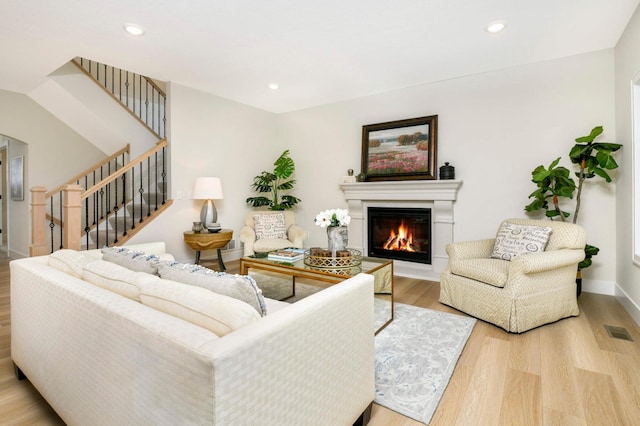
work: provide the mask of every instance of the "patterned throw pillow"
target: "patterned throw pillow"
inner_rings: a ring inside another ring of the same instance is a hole
[[[185,263],[171,262],[162,262],[159,267],[159,273],[161,278],[204,288],[213,292],[240,300],[250,305],[262,316],[267,315],[266,306],[262,292],[252,277],[248,276],[219,272],[197,265]]]
[[[102,260],[112,262],[136,272],[146,272],[154,275],[158,275],[158,266],[160,262],[159,257],[153,254],[146,254],[141,251],[131,250],[124,247],[106,247],[102,249]]]
[[[279,238],[283,239],[286,238],[286,231],[284,215],[283,213],[277,213],[275,214],[255,214],[254,217],[255,230],[256,234],[256,239],[275,239]]]
[[[551,227],[543,227],[531,225],[521,225],[505,222],[502,225],[497,234],[491,258],[500,259],[510,261],[519,256],[531,253],[543,252],[548,242],[552,229]]]

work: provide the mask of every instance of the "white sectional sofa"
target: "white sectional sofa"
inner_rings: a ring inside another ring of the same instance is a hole
[[[26,376],[66,423],[72,425],[332,425],[366,424],[374,397],[373,276],[361,274],[292,304],[266,300],[274,311],[221,337],[202,327],[91,283],[49,265],[49,255],[11,261],[11,354],[18,374]],[[134,247],[160,254],[164,251],[164,243]]]

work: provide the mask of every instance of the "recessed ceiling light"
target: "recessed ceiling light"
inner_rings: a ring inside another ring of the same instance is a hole
[[[268,85],[269,89],[273,90],[277,90],[279,87],[280,86],[276,83],[272,83]]]
[[[123,29],[129,34],[135,36],[140,36],[144,34],[145,32],[144,28],[136,24],[126,23],[128,24],[124,24]]]
[[[506,21],[496,21],[487,25],[486,30],[487,31],[491,33],[496,33],[500,32],[505,29],[506,25]]]

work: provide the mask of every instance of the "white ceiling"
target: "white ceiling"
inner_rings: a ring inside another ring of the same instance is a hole
[[[44,82],[47,75],[75,56],[81,56],[140,73],[164,81],[172,81],[272,112],[285,112],[431,82],[614,47],[640,0],[222,0],[0,0],[0,89],[27,93]],[[124,33],[122,27],[125,22],[137,23],[146,29],[144,37],[134,38]],[[495,20],[507,21],[507,29],[498,35],[485,32],[485,26]],[[281,86],[276,92],[267,87],[273,81]]]

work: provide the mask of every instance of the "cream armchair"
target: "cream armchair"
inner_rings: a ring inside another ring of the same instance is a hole
[[[308,233],[296,224],[296,217],[294,212],[288,211],[254,211],[247,214],[245,220],[245,224],[241,230],[239,240],[244,243],[244,256],[248,256],[289,247],[303,248],[303,241],[307,238]]]
[[[576,273],[578,263],[584,259],[584,248],[586,241],[586,233],[580,226],[565,222],[545,220],[509,219],[505,222],[521,225],[534,225],[552,228],[545,251],[515,257],[512,261],[491,258],[494,247],[495,239],[454,243],[447,246],[449,261],[448,265],[441,275],[440,288],[440,302],[511,332],[518,333],[567,317],[579,315],[576,292]]]

